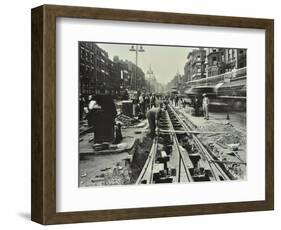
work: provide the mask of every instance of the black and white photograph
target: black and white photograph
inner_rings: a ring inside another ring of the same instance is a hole
[[[77,45],[78,55],[79,104],[79,176],[78,187],[129,185],[143,185],[167,183],[227,182],[247,180],[247,49],[228,47],[205,47],[144,44],[107,43],[91,41],[79,41]]]

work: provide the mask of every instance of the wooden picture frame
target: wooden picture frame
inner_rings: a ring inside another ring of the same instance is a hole
[[[49,5],[45,5],[32,9],[32,130],[32,156],[31,160],[32,166],[32,191],[31,220],[43,224],[57,224],[83,222],[133,219],[193,215],[268,210],[273,210],[274,206],[274,72],[274,21],[270,19],[246,18],[202,15],[171,13],[138,11],[82,7]],[[252,28],[265,30],[265,45],[266,107],[265,121],[266,125],[265,175],[265,200],[258,201],[223,203],[156,207],[93,211],[65,212],[56,212],[56,21],[56,17],[63,17],[125,21],[136,22],[162,23],[196,25],[224,27]]]

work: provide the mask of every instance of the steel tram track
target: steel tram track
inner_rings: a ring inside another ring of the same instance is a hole
[[[193,141],[194,141],[197,148],[198,148],[199,152],[204,160],[208,162],[209,165],[213,175],[216,181],[225,180],[230,180],[230,178],[228,176],[221,167],[220,164],[220,163],[215,162],[215,160],[213,157],[205,147],[203,144],[195,134],[189,132],[193,130],[192,129],[190,123],[188,125],[188,119],[186,118],[183,120],[177,113],[172,106],[169,105],[168,108],[173,114],[177,119],[187,133],[192,136]]]
[[[195,145],[201,158],[205,162],[206,168],[211,172],[210,181],[229,181],[230,177],[225,173],[221,165],[212,155],[195,134],[190,121],[188,121],[186,117],[182,119],[172,106],[168,105],[167,111],[165,113],[165,119],[173,145],[173,151],[174,165],[176,168],[176,175],[172,176],[173,180],[172,183],[189,182],[194,182],[193,176],[191,175],[190,166],[192,163],[188,153],[181,145],[177,133],[178,130],[181,130],[181,133],[187,132],[185,134],[192,138]],[[157,147],[159,143],[159,138],[158,136],[154,138],[151,150],[136,182],[136,184],[151,184],[155,183],[153,179],[153,175],[157,153]]]

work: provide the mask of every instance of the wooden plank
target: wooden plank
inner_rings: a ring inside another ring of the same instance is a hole
[[[149,154],[147,159],[139,176],[135,184],[142,184],[140,183],[144,180],[147,180],[147,183],[150,183],[152,171],[153,169],[153,164],[154,156],[156,152],[157,142],[155,138],[153,141],[153,142],[150,153]]]
[[[211,162],[219,163],[228,164],[242,164],[246,165],[247,163],[246,162],[238,161],[227,161],[223,160],[225,161],[215,160],[211,160]]]
[[[226,134],[226,132],[221,132],[207,131],[203,131],[195,130],[197,131],[192,130],[194,131],[177,130],[173,130],[167,129],[169,130],[161,129],[158,131],[161,133],[174,133],[178,134],[176,133],[181,134],[187,133],[196,134]]]

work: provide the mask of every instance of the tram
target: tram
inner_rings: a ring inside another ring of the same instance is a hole
[[[245,77],[241,78],[234,79],[226,82],[221,82],[215,85],[193,86],[185,90],[184,94],[190,99],[189,105],[194,108],[196,99],[200,105],[202,102],[202,96],[205,92],[209,98],[210,102],[210,110],[221,110],[227,109],[231,107],[233,110],[242,111],[246,111],[246,91],[247,87],[246,82],[246,78]]]

